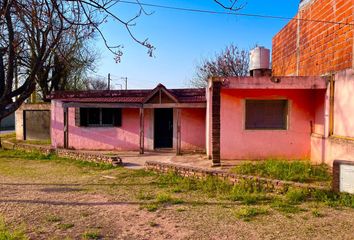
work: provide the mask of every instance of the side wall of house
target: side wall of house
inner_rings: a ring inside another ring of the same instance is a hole
[[[330,98],[329,89],[324,97],[319,97],[323,103],[323,111],[318,113],[318,119],[322,118],[324,122],[324,128],[316,132],[316,135],[312,134],[312,147],[311,160],[315,163],[325,163],[332,166],[334,160],[343,160],[354,161],[354,111],[353,113],[354,107],[354,71],[350,69],[338,72],[335,76],[334,106],[333,111],[334,112],[333,119],[333,135],[329,134]]]
[[[76,149],[99,150],[139,150],[139,132],[140,128],[139,109],[122,109],[122,127],[81,127],[75,126],[75,108],[69,108],[69,147]],[[182,109],[181,112],[181,146],[182,150],[204,150],[205,146],[205,109],[201,110],[197,109]],[[64,136],[63,131],[63,113],[62,102],[57,100],[52,100],[52,110],[51,118],[52,126],[51,131],[52,145],[55,147],[63,147]],[[153,109],[144,109],[144,146],[146,150],[153,150]]]
[[[309,159],[311,154],[311,133],[315,119],[315,113],[313,101],[314,90],[240,90],[222,89],[221,94],[221,159],[259,159],[274,158],[297,159]],[[288,120],[288,130],[245,130],[245,99],[289,99]]]
[[[48,113],[51,109],[51,105],[48,103],[39,103],[33,104],[23,103],[20,108],[16,110],[15,115],[16,123],[15,121],[16,140],[23,140],[27,137],[27,140],[47,140],[50,138],[49,134],[50,130],[49,113]],[[26,123],[26,116],[31,118],[30,124]],[[37,113],[30,115],[25,114],[27,111],[31,113]],[[27,128],[27,134],[23,131]],[[29,132],[33,135],[29,134]]]
[[[353,1],[343,0],[312,0],[307,4],[300,8],[298,13],[273,39],[272,63],[273,75],[278,76],[292,75],[303,76],[311,76],[320,75],[353,67],[353,26],[342,24],[325,23],[325,21],[330,22],[335,22],[352,23],[354,14],[354,5]],[[299,19],[321,20],[321,22],[298,20]]]

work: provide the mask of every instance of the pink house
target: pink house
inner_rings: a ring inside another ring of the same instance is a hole
[[[206,89],[168,89],[161,84],[151,90],[72,92],[55,93],[52,98],[51,135],[53,146],[78,149],[117,150],[151,151],[162,148],[174,149],[178,153],[190,151],[204,151],[215,166],[220,165],[222,159],[264,159],[271,158],[294,159],[309,159],[315,163],[325,163],[331,166],[335,159],[354,161],[354,91],[353,26],[344,23],[353,22],[354,10],[354,2],[343,0],[326,1],[318,0],[301,1],[298,15],[286,25],[273,39],[272,72],[269,68],[269,59],[265,61],[261,54],[250,58],[254,60],[250,77],[230,78],[211,78]],[[298,20],[305,18],[310,19],[325,11],[324,20],[330,22],[343,22],[341,24]],[[253,53],[262,53],[262,48]]]
[[[205,151],[205,124],[206,108],[205,89],[167,89],[161,84],[152,90],[127,90],[76,92],[58,92],[52,95],[51,128],[52,146],[76,149],[97,150],[116,150],[139,151],[143,154],[145,150],[153,150],[162,148],[173,149],[178,153],[182,151]]]
[[[207,153],[213,160],[213,165],[220,165],[220,159],[246,159],[251,160],[272,158],[291,159],[311,159],[311,135],[315,129],[323,127],[324,121],[324,103],[328,80],[320,77],[263,77],[221,78],[213,78],[209,84],[207,102]]]
[[[204,151],[212,160],[214,165],[220,165],[220,159],[262,159],[266,158],[309,159],[311,155],[311,135],[315,129],[323,127],[324,102],[328,79],[319,77],[273,77],[262,76],[258,77],[228,78],[211,78],[208,89],[168,89],[160,84],[155,89],[147,90],[96,91],[88,92],[57,92],[52,97],[52,143],[54,147],[96,150],[120,150],[139,151],[143,154],[145,150],[151,151],[162,148],[173,149],[178,153],[192,151]]]

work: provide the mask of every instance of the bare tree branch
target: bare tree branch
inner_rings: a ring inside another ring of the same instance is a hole
[[[196,67],[196,75],[190,82],[192,86],[201,87],[206,87],[209,78],[213,76],[227,77],[236,76],[245,76],[248,74],[249,64],[249,52],[246,50],[241,50],[235,45],[231,44],[219,53],[216,54],[214,58],[206,59],[202,60],[201,64]]]

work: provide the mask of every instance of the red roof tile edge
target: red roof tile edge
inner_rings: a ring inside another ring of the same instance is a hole
[[[50,99],[58,99],[66,102],[70,101],[71,102],[116,102],[143,103],[147,96],[153,92],[156,88],[152,89],[128,90],[103,90],[81,91],[59,91],[55,92],[50,95]],[[169,89],[165,88],[171,95],[176,97],[180,103],[189,103],[198,102],[196,103],[206,102],[206,90],[203,88],[195,88],[173,89]],[[163,87],[165,86],[159,84],[158,87]]]

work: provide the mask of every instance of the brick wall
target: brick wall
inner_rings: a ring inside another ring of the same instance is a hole
[[[277,76],[286,75],[294,75],[303,76],[320,75],[353,67],[353,26],[318,22],[312,22],[298,19],[307,19],[334,22],[338,22],[353,23],[354,6],[354,2],[350,0],[314,0],[299,9],[298,15],[286,25],[273,39],[273,46],[272,61],[273,75]]]

